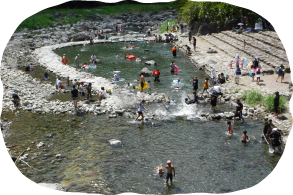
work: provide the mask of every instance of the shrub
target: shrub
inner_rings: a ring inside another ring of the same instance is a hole
[[[264,105],[267,111],[274,112],[274,101],[275,95],[269,95],[269,96],[265,98]],[[280,95],[279,104],[279,112],[283,112],[281,111],[285,110],[286,106],[285,107],[286,102],[285,98],[281,96]]]
[[[262,94],[258,92],[253,90],[254,91],[245,90],[243,95],[242,97],[245,101],[248,104],[252,106],[254,106],[258,104],[262,104],[264,100],[264,98]]]

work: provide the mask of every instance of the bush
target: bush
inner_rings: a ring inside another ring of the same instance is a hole
[[[261,104],[263,103],[264,99],[263,95],[260,93],[256,91],[251,91],[245,90],[243,95],[242,97],[245,101],[248,104],[252,106],[254,106],[258,104],[262,105]]]
[[[264,105],[267,111],[274,112],[274,101],[275,95],[269,95],[269,96],[265,98]],[[279,103],[279,112],[280,112],[284,111],[286,107],[285,108],[286,101],[284,97],[280,96]]]

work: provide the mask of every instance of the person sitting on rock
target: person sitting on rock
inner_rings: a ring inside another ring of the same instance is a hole
[[[15,107],[18,107],[20,100],[19,96],[14,92],[12,94],[12,102],[13,102]]]
[[[106,99],[107,97],[107,91],[103,88],[105,87],[101,87],[102,92],[99,93],[99,101],[103,100],[101,99]]]

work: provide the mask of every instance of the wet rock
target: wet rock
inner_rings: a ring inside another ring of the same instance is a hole
[[[145,67],[146,68],[143,68],[140,72],[141,74],[144,73],[144,76],[147,77],[153,76],[153,72],[149,70],[149,69]]]
[[[153,60],[148,60],[150,61],[146,61],[145,64],[147,65],[151,65],[152,66],[156,65],[156,62]]]
[[[108,141],[110,142],[109,143],[113,146],[121,146],[122,144],[120,140],[112,139]]]
[[[46,145],[42,142],[40,142],[40,143],[36,145],[38,149],[41,147],[45,146]]]
[[[249,108],[248,111],[250,113],[254,113],[254,108]]]

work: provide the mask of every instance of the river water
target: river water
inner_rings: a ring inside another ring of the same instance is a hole
[[[225,120],[205,122],[199,118],[201,112],[209,111],[210,105],[187,106],[183,101],[187,94],[193,92],[189,80],[195,75],[199,77],[199,87],[200,89],[206,76],[203,72],[197,70],[181,53],[177,52],[176,63],[179,68],[179,75],[171,75],[169,71],[169,65],[172,59],[171,52],[171,45],[141,43],[133,43],[137,48],[126,52],[122,49],[126,43],[116,43],[81,46],[61,49],[55,52],[61,56],[64,52],[69,59],[69,65],[74,66],[73,58],[79,53],[81,62],[88,62],[93,52],[102,62],[93,70],[89,70],[95,75],[109,78],[113,77],[113,69],[116,68],[121,71],[120,78],[126,79],[118,84],[122,86],[139,78],[139,72],[144,66],[144,59],[139,62],[115,58],[116,54],[128,53],[155,60],[159,64],[155,67],[149,67],[151,71],[159,68],[161,72],[160,83],[153,84],[154,91],[167,93],[172,99],[176,99],[178,104],[167,109],[163,104],[147,104],[150,113],[162,113],[162,119],[144,123],[136,122],[123,116],[113,119],[107,118],[107,116],[98,116],[78,114],[73,116],[61,115],[37,115],[29,112],[21,111],[17,116],[13,113],[2,113],[2,117],[13,120],[10,130],[10,136],[5,139],[9,146],[14,145],[10,149],[15,156],[30,146],[29,156],[26,160],[34,169],[30,169],[22,163],[17,166],[23,174],[35,182],[60,183],[67,187],[69,192],[79,192],[111,194],[130,192],[145,194],[164,194],[204,192],[209,193],[225,193],[248,188],[257,184],[270,174],[278,162],[280,154],[269,155],[267,145],[263,143],[260,136],[263,126],[262,121],[249,119],[243,124],[239,122],[232,123],[233,135],[227,135],[227,126]],[[160,165],[165,166],[167,160],[171,160],[177,172],[172,185],[165,185],[165,175],[159,178],[156,168]],[[180,92],[173,91],[172,80],[180,78],[185,85]],[[247,130],[251,141],[243,145],[240,141],[243,130]],[[217,107],[218,112],[235,110],[224,103]],[[112,138],[122,141],[122,147],[112,147],[109,142]],[[46,145],[37,150],[36,145],[42,141]],[[57,159],[55,154],[61,154],[63,158]],[[144,51],[145,48],[152,52]]]

